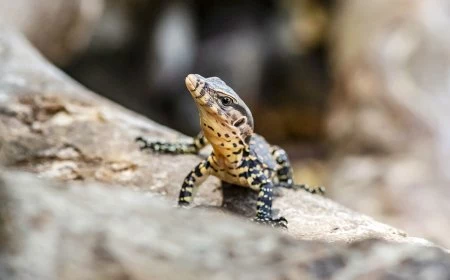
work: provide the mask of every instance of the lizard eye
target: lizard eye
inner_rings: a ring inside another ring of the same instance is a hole
[[[221,97],[220,100],[221,104],[225,106],[228,106],[232,104],[233,103],[231,98],[227,97]]]

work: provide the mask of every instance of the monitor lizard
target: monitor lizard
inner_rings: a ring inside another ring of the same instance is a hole
[[[258,192],[256,217],[252,219],[257,223],[268,224],[274,227],[287,228],[287,220],[283,217],[273,218],[272,213],[272,207],[273,191],[275,187],[302,189],[312,193],[324,193],[324,187],[311,187],[305,184],[297,185],[293,183],[293,173],[286,152],[278,146],[269,145],[263,137],[255,133],[252,114],[247,106],[231,87],[217,77],[205,78],[197,74],[189,74],[184,81],[198,109],[200,120],[201,132],[193,139],[192,143],[148,142],[142,137],[137,137],[136,141],[141,143],[141,150],[149,149],[155,152],[175,154],[198,154],[200,150],[208,144],[212,146],[212,153],[198,164],[186,177],[182,185],[178,201],[178,206],[188,206],[192,201],[196,189],[209,175],[213,175],[226,182],[250,188]]]

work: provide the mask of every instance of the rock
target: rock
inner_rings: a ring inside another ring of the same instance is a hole
[[[0,107],[1,140],[0,162],[8,167],[36,173],[39,177],[66,180],[91,181],[118,184],[147,193],[153,193],[166,196],[175,204],[181,184],[187,174],[199,160],[197,156],[183,155],[159,155],[140,152],[134,138],[143,135],[149,138],[172,140],[189,140],[179,134],[163,127],[98,96],[74,83],[68,78],[33,52],[22,38],[12,33],[4,32],[0,36],[0,47],[3,51],[0,63],[0,85],[2,100]],[[370,218],[353,212],[323,197],[308,194],[302,191],[280,190],[281,196],[274,203],[275,208],[290,221],[289,232],[293,237],[301,239],[348,242],[370,238],[379,238],[395,241],[409,240],[404,232],[377,222]],[[249,217],[254,217],[256,192],[244,188],[234,187],[225,187],[225,208],[232,212]],[[202,185],[195,201],[197,205],[218,207],[223,204],[219,181],[212,177]]]
[[[408,1],[396,0],[373,1],[369,3],[353,0],[340,2],[333,24],[333,52],[335,89],[331,105],[331,113],[328,118],[328,130],[333,158],[330,165],[329,188],[331,196],[339,202],[352,208],[404,229],[411,234],[424,236],[450,247],[448,215],[450,211],[449,166],[450,121],[448,110],[450,87],[448,76],[450,69],[450,42],[445,34],[450,26],[450,14],[443,12],[449,9],[449,1]]]
[[[163,200],[126,189],[89,183],[50,182],[38,180],[32,175],[8,171],[0,172],[0,233],[2,245],[0,251],[0,279],[7,279],[165,279],[199,279],[448,279],[450,275],[450,255],[441,249],[407,244],[389,244],[382,241],[368,240],[350,245],[339,243],[333,244],[295,240],[280,232],[226,215],[198,209],[176,209]]]
[[[88,45],[95,26],[101,16],[103,8],[103,0],[73,0],[69,1],[61,0],[42,0],[38,1],[28,0],[18,0],[14,1],[4,0],[0,0],[0,24],[10,28],[14,28],[24,33],[27,37],[48,59],[58,64],[65,64]]]
[[[226,186],[222,197],[218,180],[212,178],[204,184],[196,198],[196,204],[208,209],[173,209],[180,186],[187,172],[200,160],[195,156],[173,156],[141,153],[133,140],[138,135],[167,140],[189,140],[183,136],[119,106],[83,88],[47,62],[17,33],[0,29],[0,163],[10,169],[0,173],[0,232],[1,238],[0,279],[179,279],[181,274],[186,279],[340,279],[350,279],[371,275],[419,275],[423,273],[440,273],[448,276],[449,257],[446,252],[419,238],[407,237],[405,233],[341,206],[328,199],[299,191],[283,190],[273,206],[290,221],[289,231],[284,233],[224,214],[230,212],[238,216],[254,216],[255,193],[245,188]],[[45,178],[53,181],[39,181],[35,177]],[[374,238],[386,240],[363,242]],[[29,172],[19,174],[11,169]],[[365,258],[373,261],[363,264]],[[356,241],[363,243],[347,245]],[[223,200],[225,207],[219,208]]]

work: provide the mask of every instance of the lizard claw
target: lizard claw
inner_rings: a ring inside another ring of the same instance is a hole
[[[135,143],[136,141],[139,145],[139,148],[142,152],[142,150],[151,149],[153,150],[152,143],[150,143],[142,137],[140,136],[136,138],[135,139]]]
[[[310,186],[306,184],[303,184],[299,185],[294,185],[294,189],[302,189],[310,193],[315,194],[321,194],[321,195],[325,194],[326,190],[327,189],[323,186]]]
[[[325,194],[326,190],[324,186],[310,186],[306,184],[301,184],[283,183],[279,183],[275,185],[277,187],[281,187],[289,189],[297,190],[301,189],[313,194],[321,194],[321,195]],[[277,191],[273,193],[275,194],[273,195],[279,196],[281,196],[280,195],[279,191]],[[275,191],[277,189],[276,187]]]
[[[190,203],[185,201],[180,201],[178,202],[178,206],[179,208],[183,208],[185,209],[190,208]]]
[[[280,228],[284,230],[288,229],[287,228],[288,221],[283,217],[282,216],[278,218],[273,218],[269,216],[261,217],[258,216],[254,218],[253,217],[252,221],[257,223],[260,224],[268,225],[274,228]]]
[[[147,142],[143,137],[139,136],[135,138],[135,142],[142,142],[146,143]]]

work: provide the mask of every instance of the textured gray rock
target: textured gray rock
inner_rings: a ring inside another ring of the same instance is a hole
[[[450,275],[450,255],[437,248],[399,244],[393,244],[372,240],[348,245],[341,243],[332,244],[306,241],[297,241],[280,232],[226,215],[198,209],[176,209],[163,200],[121,188],[100,186],[92,183],[76,183],[39,181],[33,175],[6,171],[0,172],[0,233],[2,244],[0,251],[0,279],[24,280],[35,279],[197,279],[448,279]]]

